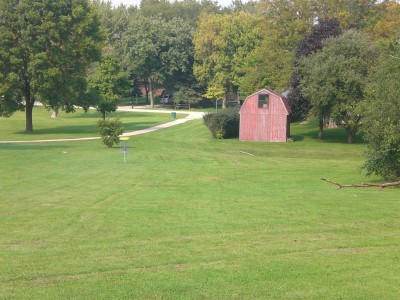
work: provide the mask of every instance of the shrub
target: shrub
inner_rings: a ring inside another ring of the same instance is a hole
[[[119,135],[123,134],[123,129],[121,121],[119,119],[115,119],[111,120],[107,119],[108,120],[99,120],[97,124],[97,128],[100,135],[104,144],[109,148],[110,148],[115,144],[119,144]]]
[[[400,92],[400,61],[393,57],[384,57],[370,77],[367,91],[368,95],[362,106],[364,115],[363,121],[364,133],[364,138],[367,142],[366,161],[364,165],[368,175],[375,174],[382,177],[386,180],[400,180],[400,100],[399,96]]]
[[[213,137],[218,139],[233,138],[239,136],[239,123],[240,119],[239,114],[239,108],[235,107],[233,108],[228,108],[219,112],[208,113],[203,116],[204,123],[210,131]]]

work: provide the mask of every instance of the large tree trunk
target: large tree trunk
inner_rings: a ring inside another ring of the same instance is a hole
[[[53,109],[51,116],[51,118],[57,118],[58,114],[58,109],[54,110]]]
[[[144,83],[146,98],[147,103],[149,100],[149,92],[148,83],[145,79],[144,82]]]
[[[361,119],[361,116],[359,116],[354,120],[354,124],[356,125],[348,126],[346,127],[347,137],[348,144],[353,144],[354,140],[354,138],[358,130],[358,125]]]
[[[347,137],[348,144],[353,144],[354,140],[354,134],[352,132],[348,132]]]
[[[31,96],[30,85],[30,83],[29,82],[25,82],[25,90],[24,92],[25,100],[26,122],[26,133],[31,134],[33,131],[33,109],[34,101]]]
[[[153,90],[153,82],[151,78],[149,81],[149,89],[150,103],[150,107],[153,108],[154,108]]]
[[[28,100],[26,103],[26,133],[31,134],[33,131],[33,115],[32,117],[33,111],[33,105],[29,103],[28,104]]]
[[[318,138],[319,140],[323,140],[323,134],[324,120],[325,119],[321,118],[319,120],[319,129]]]
[[[222,109],[226,109],[227,98],[228,94],[226,92],[224,96],[222,99]]]
[[[357,128],[355,127],[347,127],[346,130],[347,136],[347,140],[348,144],[353,144],[354,140],[354,137],[357,131]]]

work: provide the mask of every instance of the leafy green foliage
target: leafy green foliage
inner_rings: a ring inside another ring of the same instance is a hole
[[[294,2],[307,2],[311,4],[310,10],[311,9],[316,19],[330,18],[334,18],[338,19],[342,28],[351,29],[355,29],[365,31],[369,31],[379,19],[382,8],[392,1],[368,0],[316,0],[312,1],[306,0],[297,0]],[[283,0],[275,0],[279,2]]]
[[[253,50],[260,38],[255,25],[260,21],[258,17],[241,12],[236,13],[221,15],[202,14],[199,23],[198,28],[194,36],[195,58],[194,73],[198,80],[207,87],[206,97],[211,98],[223,98],[223,107],[226,107],[226,95],[230,92],[237,92],[240,86],[240,82],[245,70],[246,58],[249,52]]]
[[[199,101],[203,99],[202,98],[200,94],[195,90],[191,88],[186,86],[182,86],[179,90],[174,93],[172,100],[174,104],[181,104],[185,103],[188,104],[190,110],[190,105]]]
[[[192,55],[193,51],[192,42],[191,27],[181,19],[174,19],[170,21],[166,21],[159,16],[149,17],[138,16],[132,18],[128,27],[122,38],[121,49],[125,65],[129,72],[149,83],[150,97],[151,106],[154,106],[153,94],[157,83],[162,83],[169,76],[188,71],[191,67]]]
[[[338,19],[341,28],[355,28],[368,31],[380,17],[380,7],[387,4],[374,0],[317,0],[313,1],[305,0],[259,0],[257,8],[257,13],[262,19],[257,29],[261,37],[254,51],[250,52],[244,61],[244,73],[240,81],[240,94],[250,94],[261,88],[267,87],[280,92],[287,90],[290,81],[300,81],[299,76],[292,76],[296,52],[299,45],[306,38],[315,22],[327,19]],[[306,103],[299,93],[295,93],[294,97],[291,101],[295,112],[300,111],[299,115],[304,116],[308,109]],[[317,41],[314,47],[319,48]],[[398,16],[393,13],[394,19]]]
[[[207,0],[205,1],[188,0],[182,1],[155,0],[142,0],[140,6],[140,12],[143,16],[151,18],[161,16],[164,20],[169,21],[173,20],[174,18],[178,18],[182,19],[187,23],[189,23],[191,27],[195,27],[201,13],[201,12],[206,11],[212,13],[220,13],[221,9],[216,2]]]
[[[102,57],[99,63],[95,64],[92,68],[92,72],[89,74],[88,83],[89,94],[93,103],[93,106],[96,106],[98,111],[102,113],[104,119],[107,113],[110,113],[116,111],[119,98],[124,94],[125,94],[129,86],[127,74],[122,69],[120,65],[113,55],[105,53]]]
[[[354,30],[350,30],[336,38],[328,39],[321,50],[301,60],[299,70],[302,77],[301,83],[303,95],[310,101],[311,107],[310,113],[316,118],[321,119],[332,117],[339,123],[343,124],[348,136],[348,142],[352,144],[353,138],[359,128],[363,113],[360,108],[360,104],[365,98],[365,92],[367,85],[367,78],[379,53],[377,48],[367,34]]]
[[[119,144],[120,140],[119,139],[119,135],[120,135],[124,132],[121,121],[118,119],[107,120],[103,119],[104,120],[99,120],[97,124],[97,128],[100,135],[104,144],[109,148],[110,148],[115,144]]]
[[[33,131],[32,112],[34,101],[40,101],[55,110],[61,107],[68,111],[73,111],[76,104],[87,108],[83,95],[86,89],[85,71],[88,65],[99,58],[103,36],[98,18],[90,3],[86,0],[66,1],[50,1],[25,0],[16,2],[8,1],[0,1],[0,83],[3,100],[0,108],[4,114],[9,115],[16,109],[20,109],[24,100],[26,115],[26,132],[30,133]]]
[[[93,0],[92,2],[96,9],[97,9],[101,24],[106,34],[107,38],[107,45],[110,47],[118,47],[121,40],[122,35],[127,29],[130,19],[134,17],[136,13],[136,9],[132,8],[128,8],[123,5],[117,7],[113,7],[111,1]]]
[[[240,119],[239,112],[239,108],[234,107],[232,108],[228,108],[224,110],[217,112],[211,112],[204,115],[203,118],[204,123],[211,133],[214,138],[221,139],[239,137],[239,125]]]
[[[323,45],[323,43],[326,39],[340,35],[342,31],[340,27],[338,19],[323,19],[318,21],[318,23],[313,25],[310,32],[300,43],[296,51],[296,54],[294,62],[294,66],[297,66],[300,59],[304,58],[321,49]],[[290,86],[291,89],[287,97],[292,110],[292,120],[301,120],[307,117],[309,109],[309,101],[301,94],[301,83],[300,85],[301,78],[300,74],[295,70],[292,75]]]
[[[245,60],[244,68],[245,72],[241,79],[240,90],[241,94],[248,95],[261,88],[270,88],[277,91],[282,92],[286,90],[293,70],[293,61],[298,43],[303,39],[305,35],[309,32],[315,18],[311,3],[310,1],[296,0],[297,1],[281,0],[267,0],[259,2],[260,21],[256,28],[261,38],[254,50],[249,53]]]
[[[187,102],[186,98],[187,99],[183,91],[179,90],[180,91],[175,92],[172,101],[175,104],[180,104],[185,103]]]
[[[363,107],[365,114],[363,121],[364,125],[364,139],[368,142],[367,146],[366,161],[364,166],[368,174],[375,174],[381,176],[386,179],[395,180],[400,180],[400,81],[400,60],[390,56],[383,59],[375,71],[371,76],[369,81],[368,96],[369,101],[365,101]]]
[[[381,42],[386,43],[395,37],[400,34],[400,17],[399,19],[400,11],[400,2],[391,1],[387,1],[380,5],[382,11],[379,15],[378,20],[374,26],[372,32],[373,36]]]

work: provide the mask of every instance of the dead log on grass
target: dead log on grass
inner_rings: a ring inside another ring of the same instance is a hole
[[[375,187],[379,187],[382,189],[387,187],[396,186],[400,186],[400,181],[392,182],[388,182],[380,184],[365,183],[357,184],[342,184],[334,182],[331,181],[327,179],[321,178],[321,180],[322,180],[337,186],[339,188],[337,189],[348,188],[362,188]]]

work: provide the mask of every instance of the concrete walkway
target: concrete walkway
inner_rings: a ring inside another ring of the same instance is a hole
[[[122,136],[134,136],[147,133],[166,128],[177,125],[182,124],[188,121],[202,118],[204,114],[203,112],[181,111],[175,111],[178,114],[188,114],[188,116],[184,118],[176,120],[152,127],[145,129],[129,132],[123,133]],[[99,137],[88,137],[84,138],[80,138],[60,139],[36,140],[31,140],[9,141],[0,141],[0,144],[11,143],[33,143],[56,142],[81,141],[90,140],[96,140],[101,138]],[[117,108],[117,111],[137,112],[154,113],[164,113],[171,114],[172,111],[162,110],[145,109],[138,107],[125,106]]]

